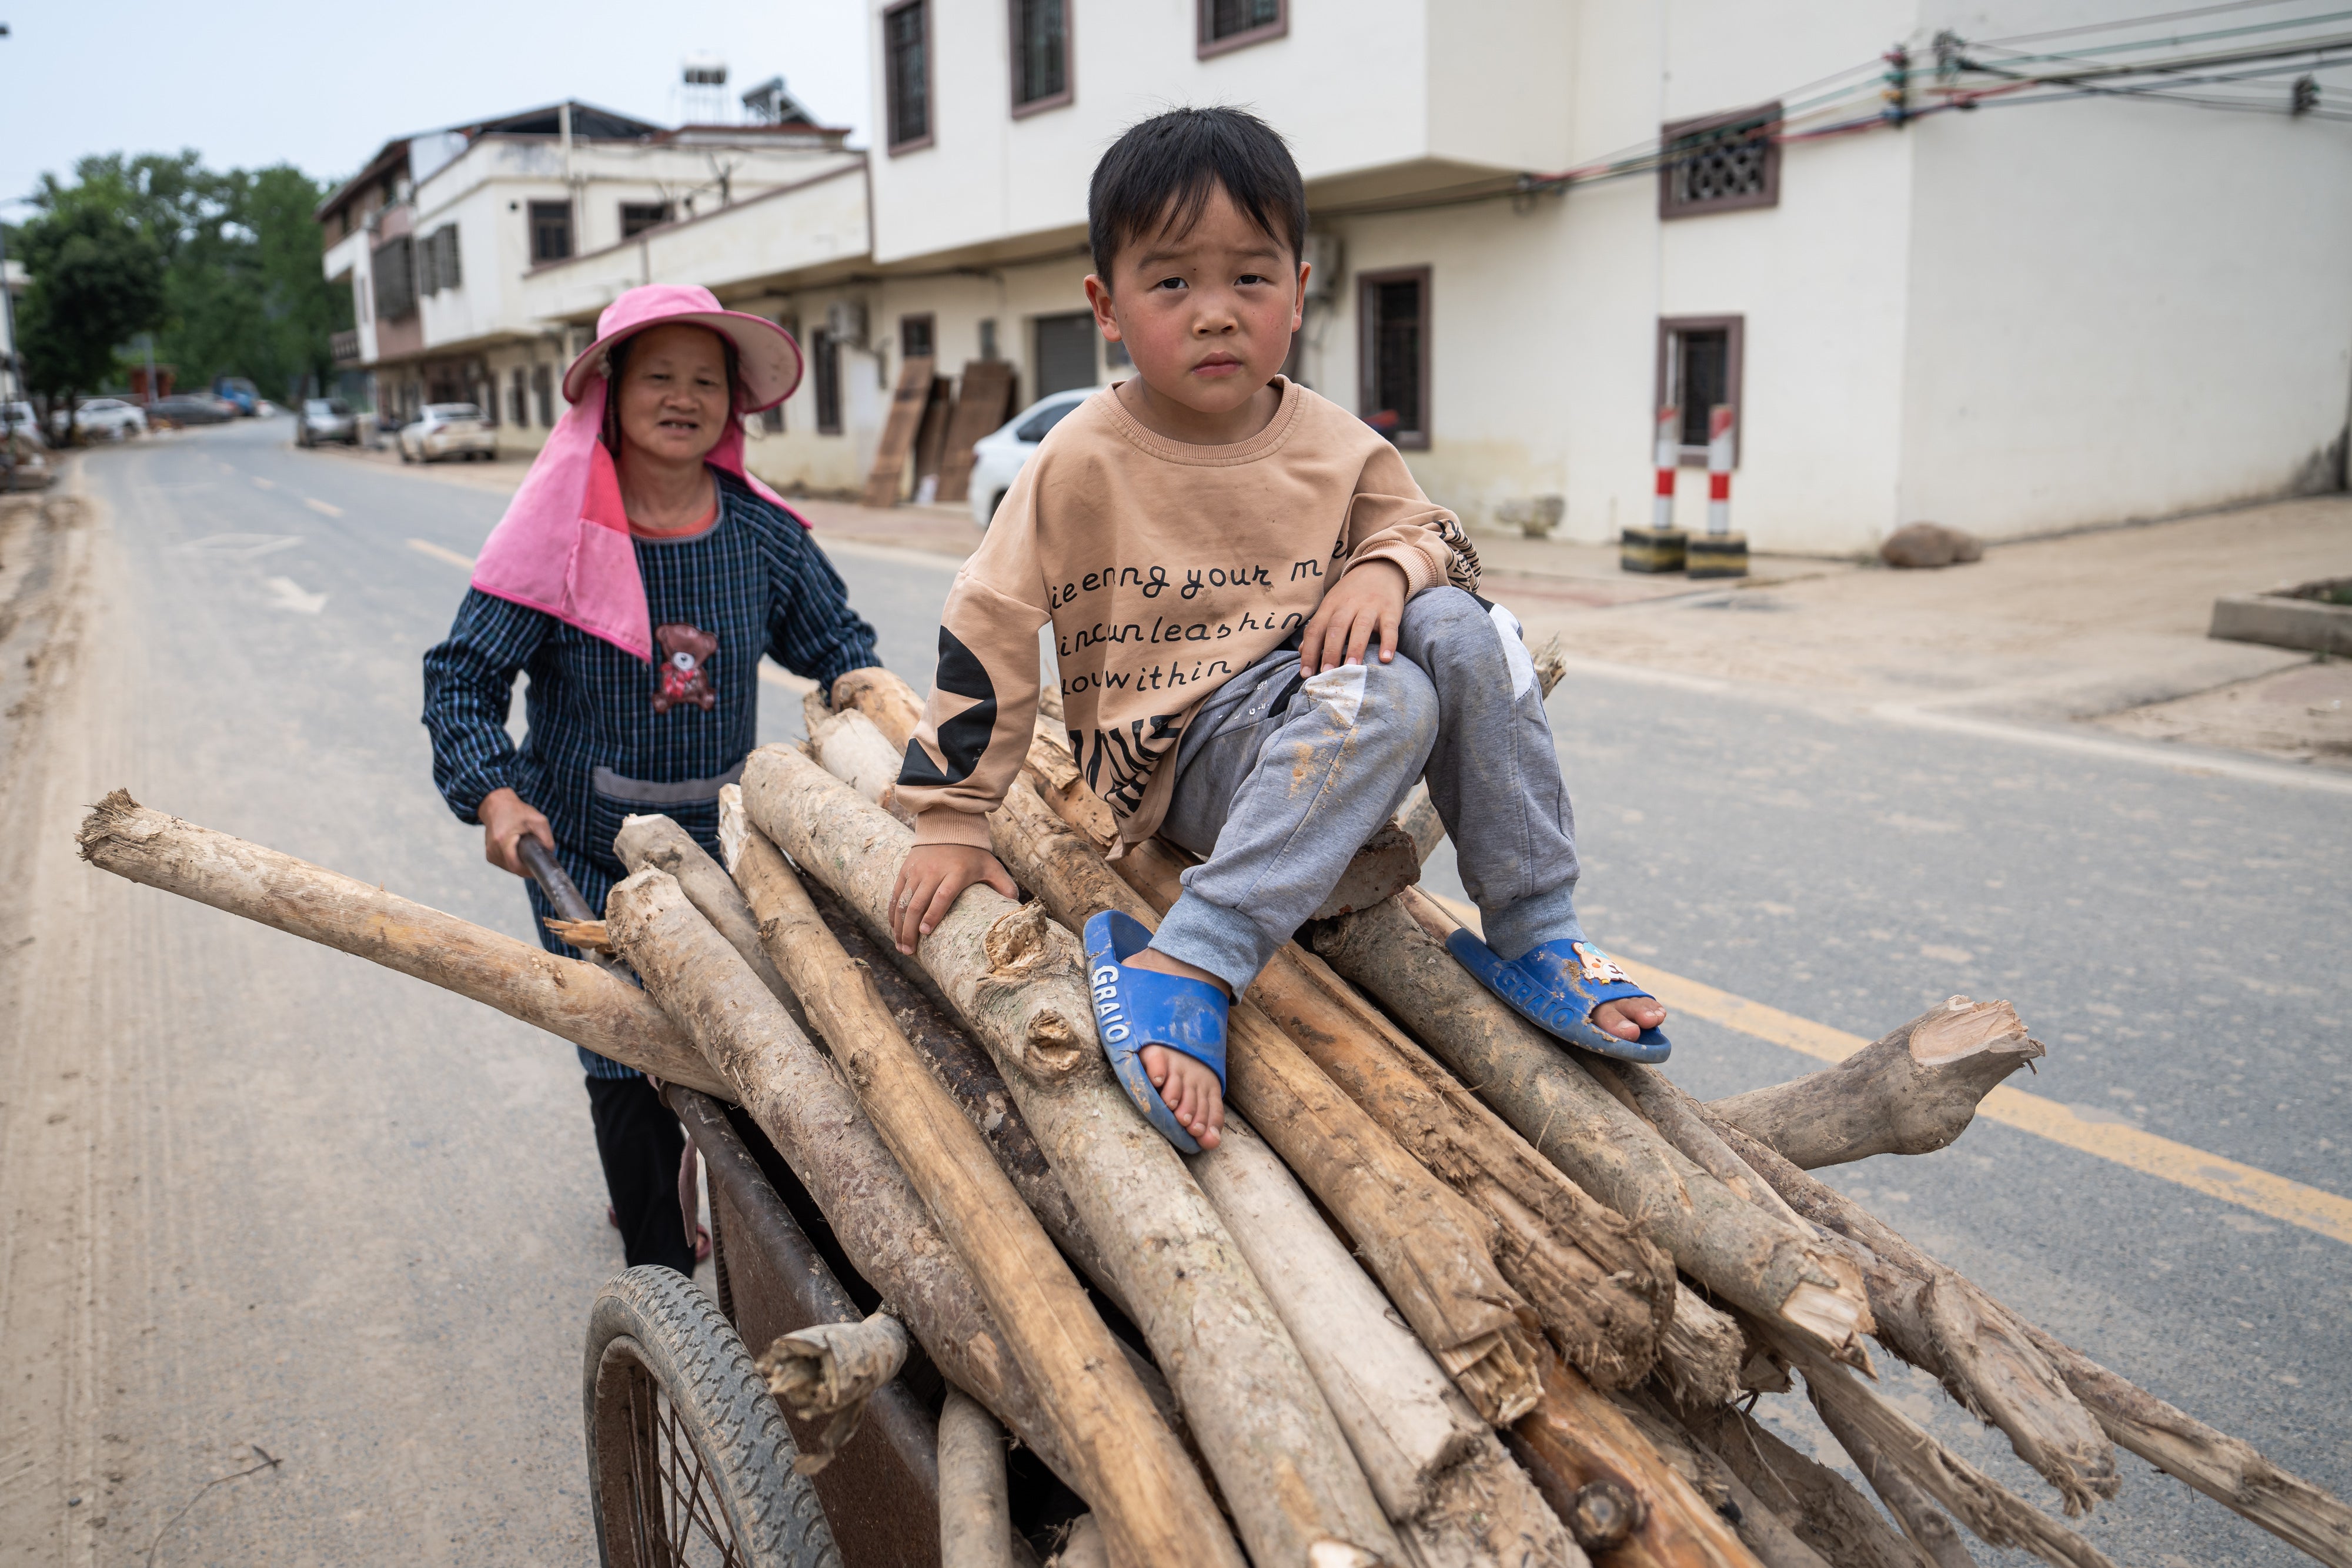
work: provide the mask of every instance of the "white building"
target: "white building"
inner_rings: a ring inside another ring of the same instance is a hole
[[[1022,0],[1011,5],[871,0],[876,140],[863,181],[827,172],[523,278],[524,314],[575,325],[637,281],[698,282],[801,329],[813,374],[782,415],[755,432],[751,461],[772,481],[836,490],[862,483],[901,359],[928,347],[943,374],[991,359],[1010,362],[1020,400],[1119,374],[1085,316],[1085,191],[1091,166],[1124,126],[1173,103],[1250,106],[1288,137],[1308,184],[1316,276],[1294,370],[1307,383],[1391,428],[1427,490],[1482,527],[1515,499],[1565,497],[1567,536],[1599,539],[1650,516],[1655,410],[1684,407],[1686,465],[1699,462],[1708,405],[1737,410],[1734,521],[1760,549],[1853,553],[1918,517],[2011,537],[2342,486],[2352,390],[2352,202],[2351,33],[2305,0],[2147,25],[2127,0],[1843,0],[1830,6],[1652,0]],[[1681,516],[1696,522],[1705,477],[1685,469]]]
[[[473,401],[503,424],[502,443],[534,449],[562,409],[556,383],[573,347],[564,321],[528,309],[523,298],[534,273],[580,257],[641,248],[649,234],[825,173],[859,169],[861,155],[842,150],[845,131],[819,127],[777,89],[777,118],[764,123],[665,129],[574,101],[387,143],[368,166],[321,204],[327,277],[352,287],[357,326],[337,344],[338,362],[371,374],[378,408],[406,417],[425,402]]]
[[[0,261],[0,402],[14,402],[25,397],[22,380],[16,369],[15,320],[23,295],[29,283],[29,276],[22,263],[12,257]]]

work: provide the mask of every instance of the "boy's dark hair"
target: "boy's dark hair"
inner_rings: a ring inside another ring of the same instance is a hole
[[[1295,263],[1302,255],[1308,221],[1302,179],[1282,137],[1258,117],[1238,109],[1215,107],[1171,110],[1130,127],[1101,159],[1092,175],[1088,199],[1089,241],[1097,274],[1109,282],[1113,259],[1122,246],[1143,235],[1166,230],[1181,235],[1192,230],[1219,186],[1259,229],[1287,245]]]

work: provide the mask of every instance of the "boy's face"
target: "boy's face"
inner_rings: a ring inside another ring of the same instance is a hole
[[[1106,340],[1124,343],[1140,378],[1152,392],[1195,414],[1213,419],[1239,412],[1280,370],[1300,323],[1299,305],[1307,271],[1284,242],[1256,226],[1221,187],[1214,188],[1198,222],[1181,236],[1164,231],[1134,238],[1114,256],[1111,277],[1088,277],[1087,291]]]

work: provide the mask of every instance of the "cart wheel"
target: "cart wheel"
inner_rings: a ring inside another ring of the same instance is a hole
[[[780,1412],[736,1332],[696,1285],[667,1267],[641,1266],[620,1273],[602,1289],[593,1308],[583,1371],[588,1463],[603,1563],[613,1568],[841,1568],[838,1552],[813,1488],[791,1468],[798,1453]]]

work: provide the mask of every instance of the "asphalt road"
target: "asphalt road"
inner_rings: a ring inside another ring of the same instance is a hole
[[[92,455],[91,612],[75,681],[47,718],[38,853],[0,931],[18,997],[0,1118],[7,1232],[0,1291],[0,1561],[117,1563],[169,1563],[546,1562],[591,1558],[579,1413],[581,1333],[594,1288],[619,1265],[570,1047],[419,984],[79,866],[64,843],[81,804],[119,783],[149,805],[288,851],[523,937],[524,901],[431,789],[417,660],[446,627],[499,495],[288,445],[284,421],[210,430]],[[1952,992],[2011,998],[2052,1052],[2027,1089],[2335,1192],[2352,1192],[2344,1105],[2351,798],[1897,727],[1821,705],[1580,673],[1552,699],[1588,859],[1584,911],[1596,936],[1664,968],[1855,1033],[1874,1036]],[[1916,1241],[2104,1361],[2339,1494],[2352,1490],[2352,1451],[2340,1414],[2352,1385],[2352,1253],[2341,1245],[2000,1126],[1979,1124],[1950,1152],[1832,1173]],[[2086,1529],[2119,1563],[2289,1563],[2293,1552],[2126,1456],[2126,1489]],[[861,546],[835,557],[891,665],[925,686],[950,563]],[[1797,1075],[1820,1064],[1725,1028],[1675,1024],[1677,1079],[1709,1096]],[[2038,1501],[2049,1492],[1939,1396],[1891,1373],[1911,1414]],[[763,686],[762,739],[798,733],[798,699]],[[1818,1436],[1800,1400],[1777,1398],[1762,1413],[1804,1445]]]

